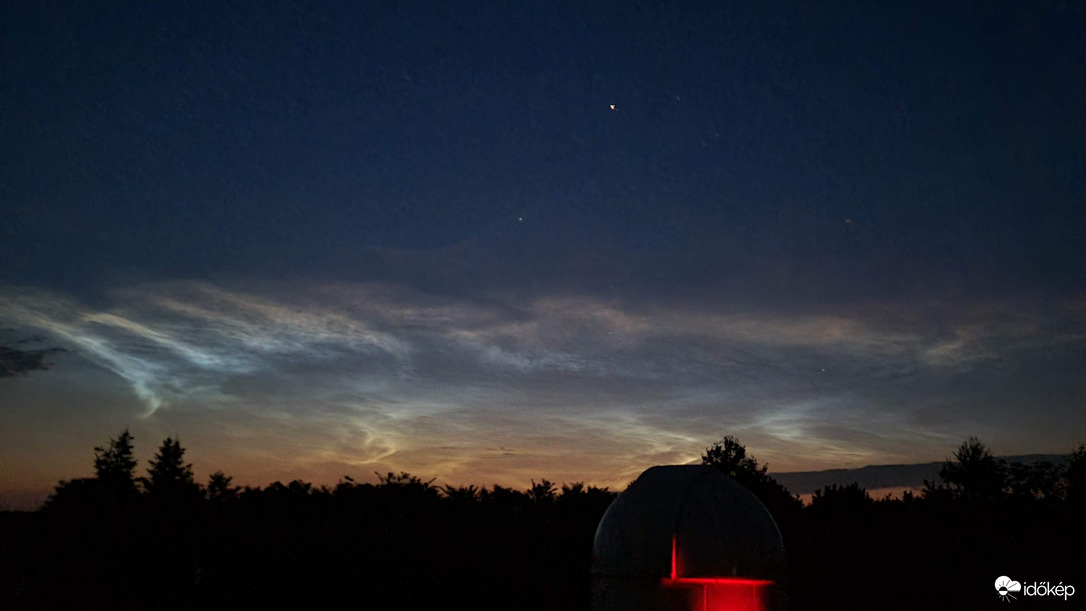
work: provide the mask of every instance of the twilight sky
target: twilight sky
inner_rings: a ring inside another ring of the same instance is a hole
[[[943,459],[968,435],[978,435],[1000,454],[1067,451],[1086,439],[1086,13],[1075,2],[787,3],[764,2],[640,3],[348,3],[348,8],[312,2],[3,3],[0,11],[0,326],[71,351],[54,357],[54,369],[0,380],[0,504],[19,508],[40,501],[58,479],[91,474],[94,446],[130,426],[142,460],[168,435],[180,436],[200,479],[219,467],[250,485],[301,477],[319,483],[401,469],[441,482],[526,486],[533,477],[622,487],[649,465],[695,461],[707,445],[731,433],[775,472]]]

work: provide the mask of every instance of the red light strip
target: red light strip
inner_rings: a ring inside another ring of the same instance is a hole
[[[727,584],[736,585],[759,586],[772,585],[774,582],[766,580],[760,580],[741,578],[721,578],[717,577],[709,578],[683,577],[685,578],[664,579],[665,582],[677,584]]]
[[[662,580],[667,584],[725,584],[755,586],[763,586],[770,585],[774,582],[767,580],[762,580],[734,577],[678,577],[677,572],[677,546],[676,537],[673,536],[672,542],[671,565],[671,576]]]
[[[677,564],[676,543],[677,537],[673,536],[672,542],[671,557],[671,568],[670,579],[673,580],[677,579]]]

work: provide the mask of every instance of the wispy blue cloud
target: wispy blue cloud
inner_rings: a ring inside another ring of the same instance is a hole
[[[1014,435],[990,424],[1022,411],[1018,401],[1042,402],[1060,425],[1048,431],[1053,444],[1070,442],[1069,432],[1086,425],[1069,388],[1081,388],[1071,365],[1086,352],[1086,307],[1074,299],[1030,309],[1017,304],[926,305],[880,304],[802,313],[669,303],[627,303],[582,294],[524,298],[501,294],[454,299],[389,285],[309,283],[229,289],[200,281],[136,286],[106,294],[96,306],[37,289],[4,288],[0,317],[19,328],[39,332],[126,384],[143,405],[144,427],[175,426],[231,449],[254,473],[276,467],[314,476],[348,470],[411,469],[453,481],[518,482],[541,473],[620,485],[649,463],[694,461],[706,444],[725,434],[736,434],[776,469],[844,466],[940,457],[957,438],[978,432],[1013,445]],[[1059,392],[1048,392],[1023,374],[1051,357],[1059,363],[1046,374]],[[993,400],[991,379],[999,376],[1024,390]],[[64,361],[50,375],[64,375]]]

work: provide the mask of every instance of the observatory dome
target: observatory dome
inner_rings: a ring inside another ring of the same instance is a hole
[[[600,611],[606,609],[636,609],[685,608],[682,604],[648,603],[668,599],[652,593],[675,586],[700,584],[720,590],[725,584],[741,585],[757,589],[772,589],[786,574],[785,552],[780,531],[768,510],[748,489],[711,467],[699,465],[653,467],[645,471],[617,498],[604,515],[596,531],[593,553],[594,608]],[[696,608],[717,608],[712,605],[700,604]],[[768,601],[776,596],[762,596],[758,596]],[[711,595],[699,594],[704,600]],[[756,608],[768,608],[760,603]]]

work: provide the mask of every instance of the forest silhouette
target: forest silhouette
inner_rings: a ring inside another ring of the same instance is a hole
[[[126,430],[95,450],[95,477],[62,481],[38,512],[0,512],[0,607],[14,609],[440,609],[589,610],[592,542],[597,523],[618,493],[580,483],[557,485],[545,479],[522,491],[504,487],[441,486],[407,473],[379,475],[377,484],[359,483],[347,475],[332,489],[298,480],[259,487],[237,487],[223,471],[213,472],[205,486],[196,482],[179,440],[166,438],[140,478],[132,435]],[[754,492],[774,515],[784,537],[790,571],[785,587],[791,609],[972,609],[996,600],[992,583],[998,575],[1083,585],[1086,505],[1086,446],[1080,446],[1062,463],[1006,464],[976,438],[967,439],[942,466],[939,482],[927,482],[919,493],[873,500],[858,484],[821,487],[806,506],[779,484],[736,438],[728,437],[708,447],[701,461],[717,468]]]

